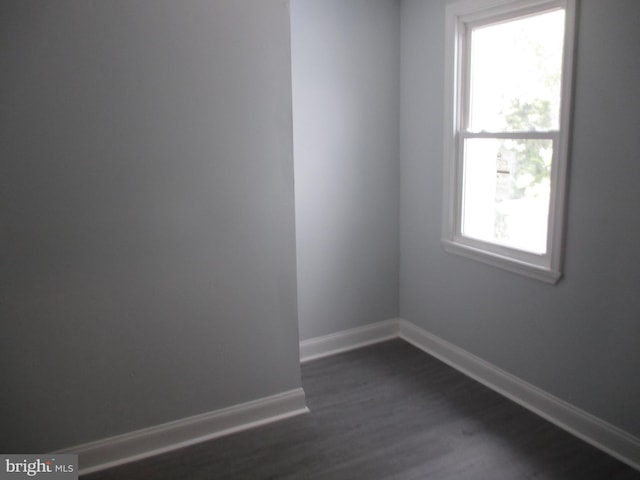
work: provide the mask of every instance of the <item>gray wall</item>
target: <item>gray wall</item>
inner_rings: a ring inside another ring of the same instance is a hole
[[[399,138],[398,132],[400,56],[399,3],[394,0],[292,0],[292,43],[296,218],[298,257],[299,322],[301,339],[307,339],[397,316],[399,174],[398,170]]]
[[[290,70],[289,11],[282,0],[112,0],[101,2],[82,0],[2,0],[0,8],[0,451],[7,453],[52,450],[212,410],[299,387]]]
[[[402,110],[400,315],[424,328],[519,377],[638,436],[640,432],[640,251],[637,244],[640,237],[640,163],[638,155],[640,148],[640,97],[637,91],[640,84],[640,3],[636,0],[582,0],[579,4],[574,114],[566,252],[565,277],[554,287],[446,253],[441,245],[442,186],[444,15],[446,1],[404,0],[402,6]]]

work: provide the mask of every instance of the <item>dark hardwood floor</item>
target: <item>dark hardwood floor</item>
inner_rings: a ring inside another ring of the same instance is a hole
[[[244,479],[396,479],[513,480],[522,479],[587,480],[640,479],[640,473],[574,437],[399,339],[380,344],[303,364],[303,384],[311,413],[86,476],[82,480],[123,479],[195,479],[199,480]]]

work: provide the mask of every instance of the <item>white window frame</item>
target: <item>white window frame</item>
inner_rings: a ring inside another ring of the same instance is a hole
[[[443,243],[448,252],[460,255],[552,284],[556,283],[562,275],[563,234],[565,219],[565,201],[567,186],[571,101],[572,94],[575,20],[575,0],[463,0],[448,4],[446,11],[445,110]],[[468,114],[465,100],[469,87],[467,78],[469,69],[468,41],[467,28],[481,24],[489,24],[556,8],[565,9],[565,22],[559,127],[559,131],[522,133],[469,132],[463,124]],[[551,187],[549,210],[546,254],[539,255],[493,243],[470,238],[462,234],[463,150],[463,141],[468,138],[537,138],[552,139],[554,147],[554,152],[550,177]]]

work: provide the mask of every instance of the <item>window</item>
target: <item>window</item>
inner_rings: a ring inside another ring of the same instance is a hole
[[[445,129],[445,201],[443,242],[447,250],[551,283],[557,282],[561,275],[562,236],[568,145],[573,40],[574,0],[465,0],[447,5],[447,54]]]

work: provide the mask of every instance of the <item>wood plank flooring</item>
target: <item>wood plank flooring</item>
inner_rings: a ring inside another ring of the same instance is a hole
[[[101,472],[83,476],[83,480],[126,479],[193,479],[197,480],[250,479],[315,479],[412,480],[416,479],[493,480],[615,480],[640,479],[640,473],[572,436],[544,420],[401,340],[395,340],[303,364],[303,384],[311,413]]]

